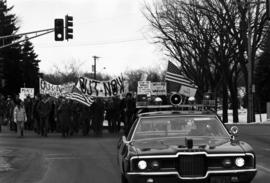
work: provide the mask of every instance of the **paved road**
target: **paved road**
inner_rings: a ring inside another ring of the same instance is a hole
[[[119,183],[120,179],[116,159],[116,144],[118,139],[117,135],[112,136],[106,133],[103,138],[85,137],[76,137],[63,139],[60,135],[52,135],[47,138],[39,137],[29,132],[25,138],[16,138],[14,134],[0,134],[0,182],[7,183],[85,183],[89,182],[94,183]]]
[[[27,133],[25,138],[16,138],[15,134],[11,133],[6,130],[0,134],[0,182],[11,183],[86,183],[120,183],[120,178],[116,158],[116,144],[120,135],[115,135],[105,134],[103,138],[85,137],[75,137],[63,139],[57,134],[51,135],[47,138],[41,138],[31,132]],[[240,126],[240,138],[248,141],[255,148],[257,156],[258,173],[253,183],[264,183],[270,179],[270,125],[268,126],[257,126],[252,128],[245,126]]]
[[[253,179],[253,183],[263,183],[270,182],[270,130],[270,124],[264,125],[257,124],[252,126],[248,125],[238,125],[239,129],[239,139],[240,139],[249,143],[254,149],[256,154],[257,162],[257,166],[258,172],[254,180]]]

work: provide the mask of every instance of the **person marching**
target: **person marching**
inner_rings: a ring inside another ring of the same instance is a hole
[[[91,109],[93,114],[92,117],[92,122],[94,133],[94,135],[98,137],[98,136],[100,137],[102,136],[102,132],[104,116],[105,107],[102,99],[101,98],[97,98],[95,102],[92,104]]]
[[[125,135],[127,135],[128,134],[131,127],[133,123],[135,111],[136,109],[136,105],[135,100],[132,95],[131,93],[127,93],[126,98],[124,102],[125,106],[124,110],[125,112]]]
[[[62,97],[60,98],[60,102],[57,108],[58,120],[59,120],[62,136],[62,137],[66,137],[69,136],[70,129],[71,113],[71,108],[69,103],[68,100]]]
[[[45,94],[47,95],[43,95],[41,100],[38,104],[37,109],[40,119],[40,124],[41,136],[43,136],[47,137],[48,130],[49,126],[49,115],[51,111],[51,104],[49,95]]]
[[[24,124],[27,120],[27,117],[26,113],[25,108],[21,100],[17,100],[16,105],[14,109],[14,121],[17,125],[17,136],[19,137],[23,137],[24,135]]]

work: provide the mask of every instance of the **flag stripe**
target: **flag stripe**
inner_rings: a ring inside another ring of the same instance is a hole
[[[88,106],[89,107],[91,106],[94,101],[93,97],[84,95],[81,91],[78,90],[80,89],[74,88],[72,92],[72,93],[67,94],[66,97],[67,98],[81,103]]]
[[[190,86],[195,85],[193,83],[186,79],[181,78],[173,76],[169,74],[167,74],[165,79],[168,80],[175,80],[175,82],[182,84],[182,83],[188,85],[192,85]]]
[[[199,88],[195,85],[193,85],[182,83],[181,83],[172,79],[167,78],[167,81],[173,82],[177,84],[180,84],[184,86],[196,89]]]
[[[192,83],[192,81],[188,78],[187,78],[182,75],[178,74],[168,71],[167,72],[166,74],[180,78],[184,79]]]
[[[88,106],[92,106],[90,105],[94,102],[89,100],[88,100],[82,96],[80,95],[73,94],[70,98],[71,99],[79,102],[84,104]]]
[[[198,88],[191,80],[181,74],[180,69],[177,68],[173,63],[169,61],[168,66],[167,72],[166,73],[165,80],[167,80],[181,84],[191,87],[196,88]]]
[[[169,60],[168,64],[167,73],[166,71],[165,79],[167,82],[168,87],[167,88],[168,92],[173,92],[171,91],[178,92],[181,85],[191,88],[197,89],[198,87],[199,86],[195,85],[193,81],[181,74],[181,72],[179,68],[171,62]]]

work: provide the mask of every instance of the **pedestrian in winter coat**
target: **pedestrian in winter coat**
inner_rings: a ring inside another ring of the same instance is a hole
[[[51,109],[52,111],[49,95],[44,95],[46,96],[42,96],[42,98],[37,107],[38,112],[40,119],[40,125],[41,135],[47,137],[47,135],[49,127],[49,120]]]
[[[24,135],[24,124],[27,120],[27,116],[26,113],[25,108],[21,100],[18,100],[16,103],[16,105],[14,109],[14,121],[17,125],[17,136],[19,137]]]
[[[0,133],[1,131],[1,126],[4,120],[4,116],[5,106],[5,100],[4,96],[0,94]]]
[[[16,124],[14,122],[13,114],[15,106],[15,103],[13,99],[9,96],[8,95],[6,106],[6,117],[8,122],[9,128],[12,132],[12,130],[15,131],[16,131]]]
[[[124,107],[125,115],[125,135],[127,135],[128,134],[131,127],[133,123],[134,117],[136,106],[135,100],[132,95],[131,93],[127,93],[125,101],[125,109]]]
[[[61,98],[61,100],[57,108],[58,119],[59,121],[62,134],[62,137],[66,137],[69,136],[70,128],[71,116],[71,107],[67,99]]]
[[[31,117],[33,121],[34,131],[38,134],[42,133],[41,132],[40,118],[39,115],[38,107],[40,100],[39,96],[35,96],[33,101],[32,110],[31,110],[32,112]]]
[[[92,123],[95,137],[96,136],[102,136],[102,131],[104,116],[105,107],[102,99],[101,98],[97,98],[95,102],[92,104],[91,109],[93,114],[92,119]]]

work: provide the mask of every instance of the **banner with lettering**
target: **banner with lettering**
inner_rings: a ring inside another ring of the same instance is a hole
[[[55,85],[50,83],[46,81],[41,78],[39,80],[39,84],[40,94],[44,94],[43,95],[47,94],[53,97],[58,98],[60,96],[64,96],[72,91],[73,87],[74,87],[74,83],[68,83],[60,85]]]
[[[107,97],[118,96],[123,94],[127,92],[126,89],[124,78],[121,76],[118,77],[108,81],[101,81],[95,80],[88,78],[84,77],[80,77],[76,85],[76,89],[77,88],[84,94],[89,96],[98,97]]]

